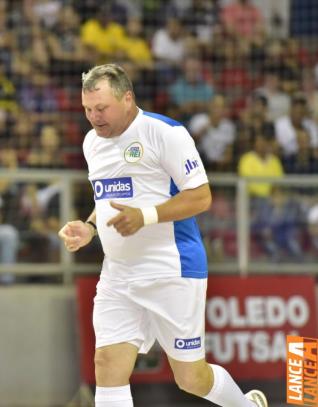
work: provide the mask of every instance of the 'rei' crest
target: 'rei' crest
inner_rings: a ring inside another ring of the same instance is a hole
[[[125,149],[124,156],[125,160],[130,163],[134,163],[138,161],[142,158],[143,154],[143,148],[140,142],[135,142],[131,144]]]

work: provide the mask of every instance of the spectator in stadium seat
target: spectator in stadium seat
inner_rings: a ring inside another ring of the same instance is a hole
[[[240,112],[237,124],[238,130],[238,134],[237,141],[235,146],[237,155],[239,156],[248,151],[252,148],[252,140],[255,134],[274,134],[274,124],[269,118],[268,105],[267,98],[259,92],[254,92],[246,98],[246,107]]]
[[[301,78],[303,61],[307,61],[308,57],[305,56],[305,50],[303,55],[297,55],[293,50],[293,46],[291,45],[292,50],[288,52],[289,42],[286,40],[276,39],[272,39],[267,42],[265,49],[265,59],[263,67],[264,72],[270,72],[278,75],[279,81],[279,87],[281,91],[290,96],[292,96],[295,92],[299,91],[300,78]],[[299,54],[303,54],[301,50]]]
[[[298,152],[297,133],[297,129],[301,129],[304,128],[308,133],[310,137],[310,146],[314,149],[318,149],[318,129],[317,125],[310,117],[308,110],[307,101],[305,97],[302,93],[297,93],[292,97],[290,115],[282,117],[276,120],[275,127],[276,138],[278,143],[282,150],[282,154],[285,156],[289,156]]]
[[[9,112],[17,112],[18,108],[18,105],[16,101],[16,88],[13,81],[9,77],[6,72],[5,64],[0,61],[0,109]]]
[[[140,9],[143,21],[143,24],[145,28],[145,32],[147,33],[147,38],[150,39],[156,30],[163,25],[164,15],[162,12],[162,2],[155,1],[151,0],[139,0],[141,5]],[[125,0],[128,1],[130,0]]]
[[[267,254],[269,254],[274,261],[279,261],[283,259],[283,255],[285,254],[295,260],[300,261],[302,256],[302,250],[300,242],[300,230],[299,226],[302,220],[299,202],[293,199],[285,192],[281,188],[276,186],[272,190],[270,196],[266,199],[259,202],[254,213],[254,218],[252,224],[252,230]]]
[[[17,188],[15,184],[11,183],[7,180],[2,178],[0,181],[0,263],[7,265],[17,263],[17,258],[19,246],[19,233],[17,225],[18,201],[19,196]],[[17,168],[18,162],[16,151],[2,144],[0,150],[0,170],[9,169],[13,170]],[[5,273],[0,275],[0,284],[5,283],[12,283],[14,280],[14,275]]]
[[[279,118],[288,114],[290,107],[290,96],[286,93],[282,91],[281,87],[281,83],[280,76],[276,69],[269,69],[265,70],[263,83],[260,87],[256,89],[256,92],[265,96],[267,100],[268,104],[268,118],[273,121]]]
[[[242,177],[281,177],[284,173],[282,163],[278,156],[272,153],[273,149],[273,145],[275,140],[274,135],[270,134],[266,135],[258,132],[254,137],[253,149],[240,157],[238,165],[238,174]],[[271,192],[272,186],[269,182],[252,182],[248,184],[248,190],[252,198],[268,198]]]
[[[265,75],[267,72],[279,74],[278,75],[280,78],[284,69],[283,59],[284,55],[283,40],[276,38],[268,38],[264,46],[265,55],[265,59],[262,66],[262,69]]]
[[[200,229],[207,251],[208,256],[210,261],[224,261],[226,257],[237,257],[236,225],[236,218],[235,197],[231,192],[223,188],[218,189],[216,187],[214,191],[213,204],[209,211],[199,215],[197,218]]]
[[[23,1],[21,6],[21,2],[13,3],[11,14],[11,22],[13,37],[14,48],[12,66],[14,73],[20,80],[24,80],[32,73],[34,69],[48,72],[49,62],[49,57],[46,31],[42,27],[39,19],[35,13],[33,8],[29,6],[28,1]]]
[[[87,55],[85,52],[85,48],[80,39],[80,35],[79,28],[80,20],[78,15],[72,7],[66,6],[61,9],[56,22],[53,26],[48,35],[48,45],[51,61],[51,65],[50,70],[52,74],[62,82],[67,82],[67,78],[73,78],[73,76],[85,70],[88,65],[87,59]]]
[[[58,119],[58,96],[57,87],[52,82],[47,74],[39,70],[34,69],[30,74],[29,79],[25,78],[24,82],[22,83],[18,92],[18,99],[19,103],[24,110],[32,114],[32,116],[35,120],[43,122],[49,122],[55,119]]]
[[[28,6],[32,8],[35,15],[38,19],[46,28],[51,29],[56,23],[59,17],[59,13],[63,7],[63,1],[59,0],[33,0]],[[30,2],[23,0],[27,3],[30,3]]]
[[[6,180],[2,179],[0,181],[0,264],[13,264],[17,262],[17,258],[19,245],[19,233],[15,224],[17,216],[17,192],[15,186]],[[8,274],[0,275],[0,283],[12,282],[13,280],[12,276]],[[0,162],[0,167],[3,165]]]
[[[101,11],[101,8],[105,10],[105,11],[109,10],[113,21],[119,24],[125,26],[128,16],[132,10],[137,14],[141,7],[140,3],[144,3],[144,1],[136,0],[109,0],[102,2],[99,0],[68,0],[64,3],[69,4],[70,2],[72,6],[81,17],[81,24],[88,20],[94,19],[99,11]],[[107,3],[106,8],[104,8],[104,3]]]
[[[299,92],[300,88],[301,78],[302,74],[302,70],[297,68],[292,68],[285,65],[282,70],[281,79],[281,85],[282,91],[288,94],[292,97],[295,94]]]
[[[315,74],[314,70],[311,66],[310,68],[304,69],[302,76],[301,89],[305,96],[307,101],[309,110],[312,118],[318,124],[318,82],[315,78]]]
[[[314,203],[308,210],[307,215],[307,228],[310,240],[310,243],[315,253],[316,256],[318,252],[318,204]]]
[[[1,145],[9,139],[11,138],[11,128],[8,128],[8,113],[5,111],[1,109],[0,110],[0,145]]]
[[[81,25],[81,38],[82,42],[88,49],[92,48],[98,52],[102,58],[112,59],[124,56],[123,55],[123,51],[120,47],[121,44],[125,35],[124,26],[114,20],[112,5],[111,1],[110,3],[104,3],[100,6],[98,8],[94,17],[90,18]]]
[[[209,109],[209,113],[199,113],[191,118],[189,125],[189,130],[195,141],[198,149],[205,164],[206,168],[217,171],[229,171],[233,170],[233,145],[236,135],[236,129],[233,123],[227,116],[227,110],[225,98],[220,95],[216,95],[210,104]]]
[[[35,137],[36,130],[35,129],[36,125],[33,120],[32,115],[28,112],[20,108],[19,113],[11,117],[11,122],[7,127],[7,131],[10,130],[9,134],[12,134],[9,140],[10,146],[14,148],[17,154],[18,158],[19,166],[25,161],[25,158],[28,153],[33,141]]]
[[[134,92],[141,105],[143,106],[145,110],[152,111],[153,109],[154,103],[156,96],[156,79],[154,70],[150,69],[141,69],[132,62],[130,61],[122,61],[121,64],[132,80],[134,84]]]
[[[310,145],[310,137],[307,130],[303,128],[295,129],[296,133],[296,138],[298,149],[297,153],[296,153],[283,157],[283,165],[284,169],[287,174],[318,174],[318,149],[313,149]]]
[[[247,105],[245,109],[241,113],[240,117],[242,125],[247,127],[254,133],[262,131],[264,125],[268,123],[272,123],[269,117],[268,100],[263,94],[257,91],[246,97],[247,101]]]
[[[17,169],[18,165],[18,158],[16,150],[10,146],[9,142],[1,144],[0,155],[0,167],[8,169],[13,170]]]
[[[195,57],[190,56],[184,60],[182,68],[182,75],[173,83],[168,88],[169,101],[172,105],[174,110],[174,116],[185,123],[195,114],[203,111],[207,111],[209,103],[210,103],[214,95],[214,87],[203,77],[203,64],[201,60]]]
[[[304,41],[302,44],[298,38],[292,37],[283,40],[283,62],[286,67],[296,72],[300,73],[300,71],[310,66],[311,62],[310,55],[308,49],[304,45]]]
[[[290,0],[266,0],[266,3],[262,0],[253,0],[253,3],[258,6],[264,18],[267,31],[272,38],[287,38],[290,34],[289,26],[290,22]]]
[[[248,69],[248,62],[247,53],[242,44],[237,38],[225,38],[222,42],[221,49],[219,52],[219,57],[221,61],[218,70],[215,74],[215,79],[216,85],[220,91],[220,92],[225,93],[228,99],[233,101],[252,90],[252,79]]]
[[[126,58],[131,61],[140,68],[152,68],[153,64],[153,60],[150,47],[145,38],[143,34],[143,27],[141,18],[137,17],[129,17],[125,29],[125,35],[121,38],[119,46],[123,51]]]
[[[213,36],[213,31],[215,26],[219,21],[219,15],[221,8],[219,1],[209,0],[196,0],[182,1],[170,0],[166,7],[166,14],[172,14],[184,22],[185,27],[190,34],[198,39],[199,45],[206,46],[210,43]]]
[[[60,186],[57,182],[47,185],[32,183],[24,184],[21,194],[21,207],[20,212],[23,223],[22,228],[26,246],[37,247],[36,251],[32,250],[29,254],[28,260],[32,262],[41,262],[56,261],[58,254],[59,242],[56,235],[59,225],[59,196]]]
[[[264,19],[259,8],[252,4],[251,0],[235,0],[229,4],[224,6],[221,15],[221,20],[225,26],[226,32],[232,36],[250,43],[253,41],[254,37],[265,30],[264,23]]]
[[[120,13],[126,18],[126,21],[128,21],[130,17],[134,17],[141,18],[143,13],[142,12],[142,8],[145,2],[146,1],[140,0],[115,0],[115,4],[117,5],[119,11],[120,7],[121,9]]]
[[[63,149],[61,147],[61,140],[60,135],[56,127],[49,125],[45,125],[41,128],[39,139],[37,143],[30,151],[26,158],[25,163],[26,167],[37,168],[41,168],[54,169],[65,168],[65,157],[63,153]]]
[[[159,28],[154,34],[152,40],[152,51],[153,55],[158,62],[165,63],[172,66],[180,66],[183,60],[185,53],[185,45],[184,30],[180,20],[174,17],[168,17],[165,23],[164,27]]]
[[[14,36],[10,26],[9,2],[6,0],[2,0],[0,3],[0,61],[4,64],[5,68],[5,72],[9,72],[11,68],[12,56],[12,50],[14,43]]]

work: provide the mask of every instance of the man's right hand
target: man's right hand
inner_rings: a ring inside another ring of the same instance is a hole
[[[71,252],[74,252],[78,250],[82,247],[87,245],[92,239],[94,235],[94,231],[92,226],[80,220],[71,221],[66,224],[62,227],[58,233],[58,235],[63,241],[67,250]]]

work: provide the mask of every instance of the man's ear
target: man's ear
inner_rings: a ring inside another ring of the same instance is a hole
[[[125,100],[127,103],[131,103],[133,101],[134,97],[133,92],[129,90],[129,92],[128,90],[125,94]]]

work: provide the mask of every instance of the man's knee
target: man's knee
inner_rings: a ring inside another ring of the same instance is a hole
[[[136,356],[134,350],[126,347],[123,344],[123,352],[120,352],[121,345],[112,345],[99,348],[96,348],[94,362],[95,360],[95,370],[96,382],[98,386],[107,387],[120,386],[128,384],[135,362]]]
[[[107,369],[113,363],[112,360],[111,351],[110,353],[106,346],[102,348],[99,348],[95,350],[95,355],[94,360],[95,364],[95,368],[102,369]]]
[[[128,378],[125,372],[125,366],[120,367],[120,361],[116,360],[116,356],[112,354],[111,350],[106,347],[96,349],[95,354],[94,363],[95,361],[95,369],[96,381],[98,385],[108,387],[120,385],[122,381],[126,382],[130,379]]]
[[[208,394],[213,384],[213,375],[211,370],[208,365],[198,366],[192,366],[191,367],[189,363],[189,367],[185,369],[181,369],[174,372],[174,375],[176,383],[180,389],[189,393],[197,395],[201,397]]]

